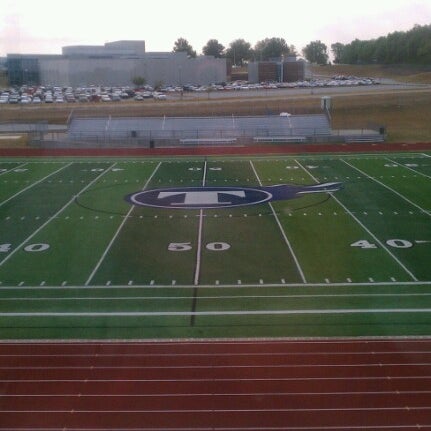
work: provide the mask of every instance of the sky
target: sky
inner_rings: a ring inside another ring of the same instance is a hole
[[[216,39],[226,47],[235,39],[242,38],[254,45],[258,41],[268,37],[283,37],[289,45],[293,44],[299,52],[311,41],[320,40],[329,47],[334,42],[348,43],[357,38],[364,40],[386,35],[391,32],[408,30],[416,24],[422,25],[431,24],[431,0],[357,0],[305,1],[273,0],[267,3],[238,0],[221,0],[209,2],[205,0],[123,0],[117,1],[101,0],[0,0],[0,57],[10,53],[35,54],[61,54],[61,46],[76,45],[102,45],[106,42],[118,40],[146,40],[146,52],[157,51],[172,51],[175,41],[180,37],[186,38],[198,54],[209,39]]]

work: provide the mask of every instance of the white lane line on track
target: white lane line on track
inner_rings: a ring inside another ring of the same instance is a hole
[[[293,258],[296,265],[298,271],[304,284],[307,283],[305,276],[299,262],[291,245],[284,230],[271,202],[268,202],[269,207],[270,207],[275,220],[279,228],[283,238]],[[250,159],[250,165],[259,184],[261,186],[263,185],[257,172],[252,161]]]
[[[121,409],[115,410],[101,410],[103,409],[96,410],[74,409],[73,412],[75,414],[86,413],[84,414],[93,413],[151,413],[176,414],[181,413],[239,413],[262,412],[324,412],[329,411],[340,412],[357,411],[361,412],[372,411],[384,411],[388,412],[401,411],[427,411],[431,410],[431,407],[423,407],[425,406],[415,407],[401,406],[399,407],[391,407],[335,408],[290,408],[248,409],[183,409],[185,410],[177,409],[133,409],[125,410]],[[43,409],[37,410],[6,410],[2,409],[1,413],[61,413],[70,414],[71,410],[60,409],[58,410],[47,410]],[[347,429],[351,429],[350,425]]]
[[[109,243],[87,280],[84,286],[88,286],[89,284],[100,267],[106,256],[110,250],[113,244],[117,238],[129,217],[135,208],[135,205],[132,205],[128,212]],[[152,179],[158,170],[162,162],[160,161],[146,182],[142,190],[145,190]]]
[[[431,391],[400,391],[396,390],[390,391],[385,390],[381,391],[372,391],[320,392],[322,391],[314,392],[249,392],[245,393],[237,392],[234,393],[230,392],[224,393],[220,392],[216,393],[210,392],[180,393],[115,393],[92,394],[70,393],[60,393],[40,394],[36,393],[14,394],[7,394],[5,398],[48,398],[52,397],[63,398],[78,398],[82,399],[89,398],[159,398],[182,397],[215,397],[219,398],[224,397],[241,397],[241,398],[261,396],[281,397],[285,398],[303,396],[325,396],[356,395],[360,396],[369,395],[393,395],[397,396],[402,395],[422,395],[431,394]]]
[[[112,365],[106,366],[86,365],[78,366],[1,366],[0,370],[90,370],[94,371],[98,370],[102,371],[111,370],[196,370],[204,370],[213,369],[221,370],[230,369],[241,370],[245,369],[249,370],[256,369],[274,370],[291,369],[316,369],[339,368],[344,369],[367,368],[375,368],[382,369],[386,367],[391,368],[410,367],[427,367],[431,366],[431,362],[405,363],[384,363],[378,362],[374,363],[334,364],[286,364],[276,365],[270,364],[256,365],[253,361],[249,364],[237,365],[163,365],[158,366],[154,365],[142,365],[130,366],[124,365],[116,366]]]
[[[331,194],[332,198],[363,228],[380,246],[384,250],[395,260],[398,264],[413,280],[417,282],[418,280],[414,274],[390,251],[365,225],[333,194]],[[295,160],[302,169],[315,181],[317,182],[316,178],[306,169],[305,169],[301,163]]]
[[[70,163],[64,166],[53,172],[41,179],[31,184],[25,188],[16,193],[12,196],[5,200],[0,203],[0,207],[21,194],[22,193],[26,191],[44,181],[53,175],[57,174],[57,173],[73,164],[73,162],[70,162]]]
[[[431,355],[430,351],[407,350],[399,351],[377,351],[374,348],[373,351],[353,352],[325,351],[321,351],[311,352],[307,351],[299,352],[274,351],[268,352],[226,352],[196,353],[121,353],[115,354],[93,353],[74,353],[32,354],[20,353],[18,357],[45,358],[49,357],[88,358],[100,358],[123,357],[127,358],[144,357],[213,357],[235,357],[260,356],[265,357],[280,356],[284,356],[288,357],[293,356],[340,356],[344,355],[355,356],[363,356],[368,355],[373,356],[382,355],[404,355],[413,354]],[[4,354],[0,353],[0,358],[5,357],[16,357],[18,354]]]
[[[89,183],[75,195],[59,210],[29,236],[20,244],[12,251],[0,262],[0,267],[7,261],[28,242],[50,223],[50,222],[56,218],[72,203],[83,193],[95,183],[103,176],[111,170],[117,163],[114,163]]]
[[[431,379],[431,376],[403,376],[397,377],[379,376],[362,376],[360,377],[350,376],[344,377],[287,377],[265,378],[221,378],[201,378],[191,379],[187,378],[177,379],[49,379],[22,379],[18,380],[14,379],[2,379],[0,382],[9,383],[85,383],[89,384],[100,383],[161,383],[184,382],[185,383],[208,382],[254,382],[258,383],[265,382],[303,382],[326,381],[355,381],[359,382],[364,381],[388,381],[395,382],[409,380],[416,380]]]

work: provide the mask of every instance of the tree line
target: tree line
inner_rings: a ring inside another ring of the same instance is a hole
[[[203,55],[210,55],[219,58],[229,58],[234,66],[241,66],[250,61],[266,61],[272,58],[279,58],[283,56],[296,55],[298,54],[294,45],[289,45],[283,38],[277,37],[271,37],[258,41],[253,48],[250,43],[240,38],[231,42],[228,47],[223,46],[217,39],[210,39],[202,49]],[[323,54],[320,51],[321,62],[326,62],[328,58],[326,53],[327,47],[319,41],[309,43],[302,52],[306,59],[313,62],[318,62],[313,55],[319,51],[325,50]],[[185,38],[179,38],[174,42],[173,52],[187,52],[188,56],[192,58],[196,57],[196,52],[190,44]]]
[[[334,63],[353,64],[431,64],[431,25],[415,25],[411,30],[404,32],[399,31],[371,40],[362,40],[356,39],[349,44],[333,43],[331,49],[334,59]],[[223,46],[217,39],[210,39],[202,49],[203,54],[220,58],[224,57],[230,59],[233,66],[242,66],[250,61],[266,61],[272,58],[298,54],[294,45],[290,45],[281,37],[270,37],[257,42],[254,47],[248,42],[243,39],[237,39],[231,42],[228,47]],[[329,60],[328,47],[319,40],[311,42],[301,50],[303,56],[308,62],[326,65]],[[190,58],[196,57],[196,52],[185,38],[179,38],[174,42],[173,52],[186,51]]]
[[[431,25],[415,25],[411,30],[403,32],[398,31],[376,39],[368,40],[360,40],[356,39],[348,44],[335,43],[330,46],[334,56],[334,63],[353,64],[431,64]]]

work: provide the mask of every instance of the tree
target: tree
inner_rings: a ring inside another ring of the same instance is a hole
[[[192,47],[186,39],[181,37],[176,40],[173,48],[173,52],[187,52],[188,56],[192,58],[196,58],[196,51],[194,51]]]
[[[225,48],[222,44],[219,43],[217,39],[210,39],[207,43],[203,48],[202,52],[206,55],[215,56],[213,57],[219,58],[223,57]]]
[[[135,76],[132,78],[132,82],[137,88],[142,87],[146,84],[146,80],[145,77],[139,76]]]
[[[334,63],[339,64],[343,61],[340,60],[342,59],[343,51],[345,47],[345,45],[341,43],[337,42],[338,43],[333,43],[331,46],[331,50],[333,54],[334,58]]]
[[[291,49],[283,38],[271,37],[273,38],[267,38],[263,40],[257,42],[254,49],[255,57],[258,60],[267,60],[271,58],[278,58],[287,55],[291,53]]]
[[[311,63],[315,63],[325,65],[327,64],[328,60],[327,46],[319,40],[309,43],[302,51],[305,58]]]
[[[236,39],[230,43],[229,47],[226,51],[226,57],[231,59],[233,65],[238,66],[243,66],[244,62],[246,62],[252,58],[253,53],[251,48],[251,44],[247,42],[243,39]]]

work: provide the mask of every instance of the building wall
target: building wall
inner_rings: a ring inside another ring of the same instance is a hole
[[[305,62],[301,60],[297,61],[293,61],[290,57],[289,60],[284,62],[278,61],[270,61],[252,62],[248,64],[248,78],[249,82],[255,83],[268,81],[285,82],[291,82],[303,80],[305,79]]]
[[[305,79],[305,61],[298,61],[296,62],[287,62],[283,63],[283,82],[290,82],[301,81]]]
[[[92,59],[71,57],[66,59],[54,60],[40,60],[40,80],[42,85],[84,86],[91,85],[114,86],[131,86],[133,77],[138,76],[144,77],[149,85],[153,86],[158,83],[165,85],[183,85],[188,83],[197,84],[208,84],[212,82],[226,81],[226,60],[209,57],[198,57],[194,59],[188,59],[186,53],[178,53],[174,54],[168,53],[147,53],[144,57],[131,59],[119,58],[96,58]]]
[[[71,86],[75,87],[92,85],[113,86],[130,86],[134,76],[143,76],[149,84],[153,86],[158,83],[167,85],[202,84],[226,81],[227,75],[226,59],[217,59],[211,56],[201,56],[192,59],[188,58],[186,53],[157,52],[145,53],[145,41],[118,41],[107,43],[102,46],[71,46],[63,47],[63,55],[8,55],[8,66],[12,85],[30,84]]]

